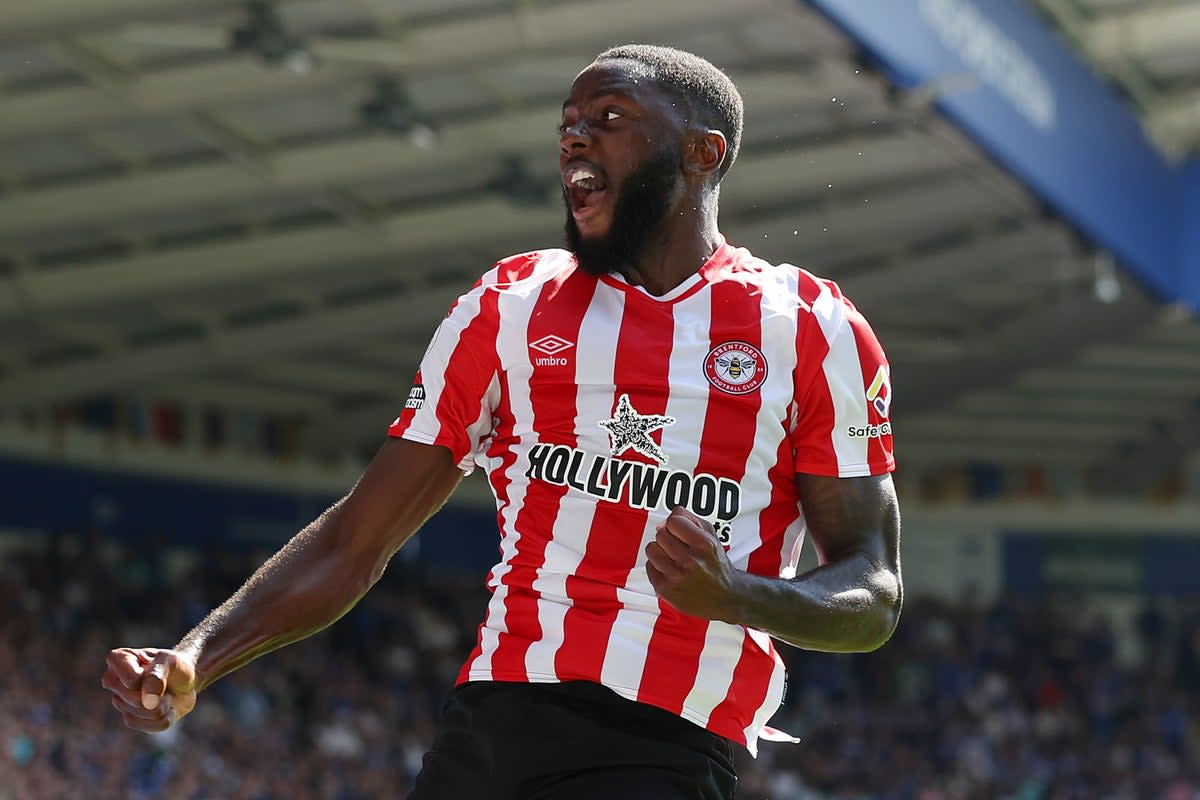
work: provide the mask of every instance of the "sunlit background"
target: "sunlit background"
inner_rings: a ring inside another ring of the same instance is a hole
[[[734,78],[747,104],[742,154],[721,188],[722,230],[732,243],[837,280],[878,331],[891,360],[908,606],[896,638],[876,654],[852,657],[786,652],[793,677],[776,725],[802,737],[799,745],[771,745],[743,764],[740,797],[752,800],[1194,799],[1200,796],[1200,184],[1200,3],[1193,0],[488,0],[1,0],[0,5],[0,658],[0,798],[403,798],[445,693],[470,647],[484,605],[483,574],[497,556],[492,495],[478,475],[467,480],[361,607],[337,627],[218,684],[182,726],[159,738],[126,732],[98,685],[105,650],[115,645],[170,645],[283,541],[352,485],[400,409],[426,342],[451,302],[500,256],[560,244],[563,217],[554,131],[571,78],[603,48],[630,40],[680,46],[710,59]]]

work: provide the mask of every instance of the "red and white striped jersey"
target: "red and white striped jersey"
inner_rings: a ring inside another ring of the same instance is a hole
[[[449,448],[465,472],[484,467],[497,500],[501,559],[488,576],[492,597],[477,642],[458,680],[551,682],[581,679],[600,683],[629,698],[669,710],[755,751],[756,737],[782,701],[786,673],[770,637],[759,630],[684,615],[656,597],[645,570],[644,549],[670,510],[679,504],[713,522],[734,566],[761,575],[793,577],[806,527],[794,484],[796,472],[845,477],[880,474],[893,469],[889,373],[883,351],[867,323],[835,285],[790,265],[773,266],[723,242],[698,273],[658,298],[616,276],[594,277],[576,268],[570,253],[553,249],[515,256],[501,262],[453,306],[424,355],[413,391],[389,434]]]

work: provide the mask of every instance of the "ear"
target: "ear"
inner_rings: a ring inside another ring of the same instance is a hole
[[[717,130],[698,131],[689,137],[684,149],[682,166],[685,175],[704,176],[712,174],[719,170],[724,161],[727,150],[727,144],[724,134]]]

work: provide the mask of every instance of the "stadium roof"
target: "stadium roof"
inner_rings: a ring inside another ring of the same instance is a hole
[[[1148,476],[1200,445],[1200,325],[1187,312],[1158,303],[936,113],[919,92],[899,92],[860,62],[854,45],[822,16],[793,0],[356,0],[282,0],[270,6],[213,0],[15,0],[0,14],[0,413],[106,393],[177,397],[200,403],[304,416],[304,448],[325,453],[375,443],[397,411],[430,334],[452,300],[498,257],[561,241],[554,130],[568,82],[600,49],[631,39],[692,49],[726,68],[744,93],[748,112],[742,155],[722,188],[722,226],[729,239],[771,260],[796,263],[837,279],[877,328],[893,362],[898,437],[907,464],[919,467],[973,461],[1087,465],[1121,476],[1130,463],[1144,464]],[[1116,0],[1040,0],[1086,55],[1124,87],[1165,152],[1174,157],[1200,146],[1200,50],[1174,33],[1199,24],[1200,2],[1151,3]]]
[[[1086,60],[1120,87],[1137,108],[1147,130],[1169,156],[1176,158],[1200,149],[1200,2],[1191,0],[1036,0],[1036,4]]]

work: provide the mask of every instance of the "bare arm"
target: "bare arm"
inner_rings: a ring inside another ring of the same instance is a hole
[[[902,583],[899,552],[900,526],[898,505],[890,476],[842,479],[799,474],[796,483],[820,566],[790,580],[755,575],[734,569],[708,524],[680,508],[674,511],[647,549],[648,571],[658,593],[683,612],[757,628],[800,648],[838,652],[858,652],[876,649],[888,639],[897,624],[902,603]]]
[[[444,502],[462,477],[446,448],[390,438],[382,446],[353,491],[297,534],[249,578],[236,593],[204,619],[171,650],[121,648],[110,653],[103,685],[115,694],[114,705],[125,714],[127,724],[145,730],[161,730],[194,707],[196,694],[224,675],[266,653],[319,631],[349,611],[381,576],[390,558]],[[173,709],[159,709],[158,698],[167,691],[174,700]]]
[[[243,587],[184,637],[174,649],[194,656],[198,691],[259,656],[321,630],[349,611],[382,575],[389,559],[446,500],[462,477],[446,448],[392,438],[386,440],[353,491],[297,534],[249,578]]]
[[[902,586],[899,551],[900,524],[898,506],[890,476],[844,479],[801,475],[796,478],[811,538],[821,565],[789,581],[746,574],[739,586],[739,623],[766,631],[782,640],[802,648],[841,652],[871,651],[883,644],[895,630],[902,602]]]

